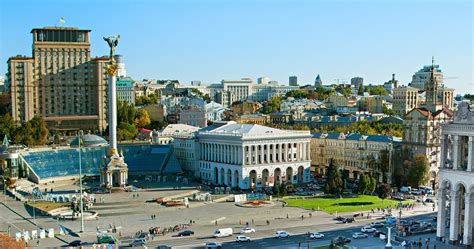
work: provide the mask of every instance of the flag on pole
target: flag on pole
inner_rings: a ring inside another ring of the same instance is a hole
[[[60,23],[65,23],[65,20],[62,16],[60,19]]]

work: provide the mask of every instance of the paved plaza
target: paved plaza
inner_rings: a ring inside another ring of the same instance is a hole
[[[319,231],[328,233],[325,241],[310,242],[311,246],[328,243],[329,239],[341,233],[349,237],[352,232],[360,231],[360,227],[372,221],[364,218],[350,224],[336,224],[332,215],[322,212],[306,210],[292,207],[283,207],[279,201],[275,201],[273,206],[257,208],[240,207],[231,202],[226,202],[227,195],[220,195],[215,197],[213,202],[190,202],[189,209],[184,206],[176,207],[166,207],[150,201],[159,197],[180,198],[199,192],[194,185],[178,189],[171,185],[139,190],[138,192],[119,192],[108,194],[96,194],[97,202],[91,210],[99,212],[98,219],[85,220],[85,232],[80,235],[82,241],[88,242],[92,245],[96,240],[96,229],[103,231],[114,227],[118,229],[115,235],[123,245],[130,243],[139,231],[147,232],[151,227],[172,227],[176,225],[194,223],[188,228],[196,233],[191,237],[176,237],[177,231],[151,237],[148,243],[150,247],[164,244],[179,248],[190,248],[202,246],[209,241],[216,241],[212,237],[213,232],[218,228],[233,228],[235,234],[247,224],[256,229],[256,233],[250,235],[254,241],[247,245],[255,245],[264,248],[293,248],[306,240],[306,236],[294,236],[290,239],[278,241],[269,238],[276,230],[284,230],[294,235],[305,234],[309,231]],[[35,229],[35,223],[42,228],[54,228],[57,232],[60,224],[74,231],[80,231],[80,220],[56,220],[48,216],[33,213],[25,208],[24,204],[9,197],[1,196],[0,212],[2,215],[0,221],[0,231],[8,231],[10,225],[10,234],[20,231],[30,231]],[[79,238],[69,235],[65,235],[50,239],[45,239],[40,242],[40,247],[59,247]],[[420,205],[412,211],[404,211],[404,217],[432,213],[432,207]],[[376,248],[383,243],[377,239],[370,238],[366,240],[358,240],[351,243],[352,247],[370,242]],[[226,243],[224,248],[251,248],[244,245]],[[60,191],[68,189],[67,185],[62,186],[57,183],[54,188]],[[217,239],[221,242],[231,242],[235,237]],[[371,216],[373,218],[380,217],[382,213]],[[36,246],[36,241],[32,242],[32,246]]]

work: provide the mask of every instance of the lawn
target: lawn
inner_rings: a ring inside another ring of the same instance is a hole
[[[322,210],[328,213],[343,212],[350,212],[365,211],[377,208],[385,208],[391,205],[395,206],[400,202],[393,200],[383,200],[375,196],[359,195],[361,196],[346,198],[318,198],[296,199],[288,199],[284,200],[288,203],[288,206],[296,207],[300,207],[306,209]],[[408,201],[402,203],[410,203],[412,202]]]
[[[45,201],[38,201],[32,202],[34,201],[30,201],[26,203],[27,205],[35,207],[40,210],[47,212],[58,208],[64,207],[68,207],[72,204],[68,203],[57,203]]]

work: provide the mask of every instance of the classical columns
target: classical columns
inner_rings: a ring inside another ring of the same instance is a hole
[[[471,243],[472,235],[472,217],[473,213],[472,210],[473,206],[471,202],[472,202],[471,193],[466,193],[465,196],[465,211],[464,218],[463,245],[467,245]]]
[[[440,239],[444,237],[445,236],[446,220],[446,189],[444,188],[439,188],[438,191],[438,203],[437,224],[437,237]]]
[[[450,225],[449,230],[450,228],[449,237],[450,241],[453,242],[458,240],[458,236],[460,233],[459,228],[460,216],[459,212],[460,208],[460,199],[461,197],[459,191],[451,190],[451,200],[450,221]]]
[[[467,171],[470,172],[472,171],[473,157],[473,141],[474,137],[470,136],[468,138],[468,154]]]
[[[460,157],[459,148],[460,150],[459,141],[459,137],[458,135],[454,135],[453,148],[453,152],[452,150],[453,156],[453,169],[456,170],[457,170],[459,166]]]
[[[440,164],[441,168],[445,168],[446,167],[447,149],[447,142],[446,135],[442,134],[441,137],[440,143],[441,147],[441,162]]]

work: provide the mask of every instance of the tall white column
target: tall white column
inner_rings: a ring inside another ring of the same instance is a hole
[[[280,143],[279,146],[279,154],[278,158],[279,162],[283,162],[283,158],[284,154],[283,151],[284,153],[283,147],[283,143]]]
[[[260,159],[261,157],[260,163],[263,164],[264,164],[264,144],[260,145]]]
[[[468,138],[468,154],[467,171],[470,172],[472,171],[472,167],[473,161],[472,163],[473,157],[473,141],[474,137],[470,136]]]
[[[438,202],[437,223],[437,237],[440,239],[445,236],[446,222],[446,189],[444,188],[439,188],[438,191]]]
[[[454,135],[453,144],[453,149],[452,154],[453,152],[453,169],[456,170],[458,169],[459,165],[459,159],[460,155],[459,154],[459,137],[458,135]]]
[[[472,217],[473,211],[472,213],[473,206],[472,204],[471,193],[466,193],[465,196],[465,210],[464,219],[463,244],[466,245],[471,244],[472,234]]]
[[[277,162],[276,159],[276,153],[277,155],[276,150],[276,144],[274,144],[276,143],[272,144],[272,163],[276,163]]]
[[[443,134],[442,133],[440,142],[441,146],[441,159],[440,164],[441,168],[444,168],[446,166],[445,161],[446,163],[447,154],[447,150],[446,141],[447,143],[446,135]]]
[[[116,76],[108,76],[108,100],[109,106],[108,104],[109,120],[108,124],[109,126],[109,144],[110,150],[117,154],[117,139],[116,135],[117,125],[117,107],[116,103],[117,99],[116,94]]]
[[[266,144],[266,149],[267,147],[266,154],[266,163],[269,164],[271,163],[270,156],[271,152],[270,148],[270,144]]]
[[[284,161],[287,162],[288,162],[288,143],[284,143],[283,146],[284,146],[283,151],[284,149]]]
[[[460,216],[459,212],[460,202],[460,196],[459,191],[457,191],[451,190],[451,200],[450,221],[450,228],[449,226],[450,232],[449,231],[450,236],[449,237],[450,241],[456,241],[458,240],[458,236],[460,233],[459,228]]]

